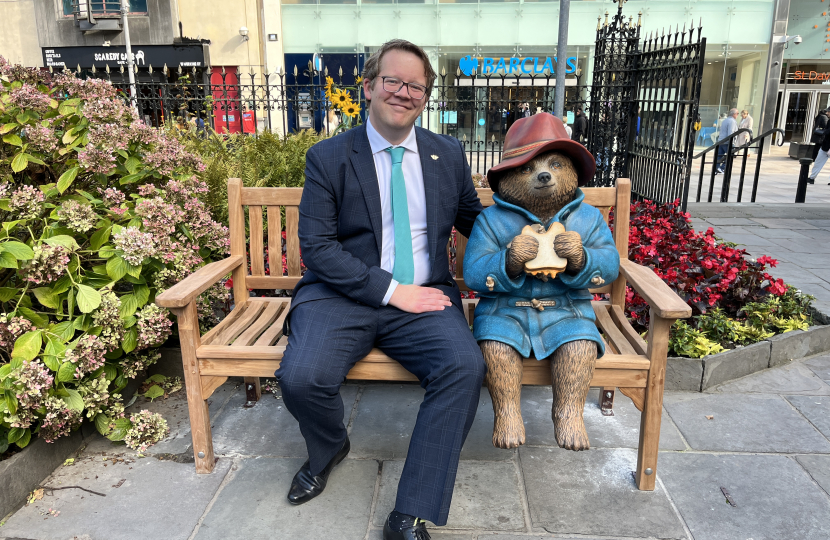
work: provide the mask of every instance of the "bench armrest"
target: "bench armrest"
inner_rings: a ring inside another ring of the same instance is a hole
[[[160,294],[156,297],[155,302],[159,306],[167,308],[181,308],[187,305],[223,277],[242,264],[243,256],[237,255],[205,265],[183,280]]]
[[[692,312],[691,308],[661,279],[657,276],[653,270],[623,258],[620,263],[620,270],[630,285],[646,300],[650,307],[658,317],[669,319],[679,319],[691,317]]]

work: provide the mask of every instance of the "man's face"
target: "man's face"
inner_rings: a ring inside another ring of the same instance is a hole
[[[393,50],[386,53],[383,57],[377,79],[363,81],[364,93],[367,99],[371,100],[370,109],[370,119],[374,127],[382,131],[384,127],[394,130],[401,130],[411,127],[423,110],[427,96],[414,100],[409,94],[409,89],[406,85],[396,93],[386,91],[383,87],[383,77],[394,77],[406,83],[415,83],[426,87],[427,83],[422,60],[417,56],[409,52],[398,50]]]

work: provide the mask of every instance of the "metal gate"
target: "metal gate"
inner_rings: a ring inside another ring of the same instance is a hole
[[[621,0],[617,13],[611,21],[598,24],[593,84],[591,92],[589,149],[597,159],[597,170],[592,186],[611,186],[618,177],[631,177],[633,192],[636,196],[662,202],[684,199],[688,189],[701,85],[706,39],[701,37],[701,26],[649,35],[641,41],[639,20],[634,25],[632,18],[623,16]]]

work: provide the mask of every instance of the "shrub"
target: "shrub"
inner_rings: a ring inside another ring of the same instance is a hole
[[[10,65],[0,58],[0,178],[0,348],[0,424],[10,442],[24,448],[35,433],[50,442],[76,428],[84,417],[92,419],[100,432],[113,440],[135,440],[140,447],[163,431],[159,422],[141,417],[155,435],[149,438],[125,415],[120,393],[131,379],[158,359],[154,350],[172,333],[170,315],[152,302],[155,297],[209,259],[227,252],[227,229],[213,220],[202,198],[209,188],[193,175],[204,167],[179,141],[141,123],[108,82],[76,79],[69,75],[51,75]],[[199,299],[201,321],[212,325],[211,300],[227,298],[227,291],[219,285]]]

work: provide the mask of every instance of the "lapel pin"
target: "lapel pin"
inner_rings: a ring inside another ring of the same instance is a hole
[[[431,158],[434,160],[438,160],[439,158],[439,156],[435,155],[431,155]]]

